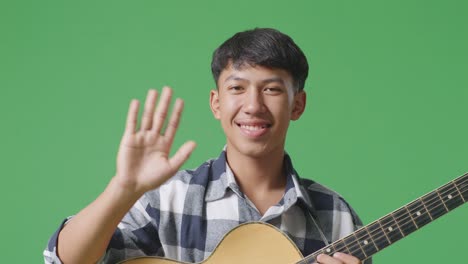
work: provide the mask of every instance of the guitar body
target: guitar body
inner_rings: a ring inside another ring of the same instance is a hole
[[[211,255],[205,260],[199,263],[208,264],[217,264],[221,263],[226,264],[252,263],[261,264],[280,264],[295,263],[303,259],[302,254],[293,242],[283,233],[275,227],[269,224],[261,222],[253,222],[240,225],[230,231],[224,237]],[[140,257],[121,262],[127,264],[180,264],[186,262],[181,262],[159,257]]]

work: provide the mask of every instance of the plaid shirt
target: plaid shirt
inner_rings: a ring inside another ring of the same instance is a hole
[[[330,243],[352,232],[362,225],[358,217],[340,195],[313,181],[299,178],[291,163],[289,156],[285,155],[284,166],[287,179],[285,194],[278,204],[269,208],[266,213],[262,216],[251,201],[240,191],[233,174],[226,161],[224,150],[217,159],[209,160],[195,170],[182,170],[159,188],[145,193],[126,215],[118,226],[100,263],[112,263],[138,256],[161,256],[185,262],[200,262],[209,256],[226,233],[241,223],[256,221],[267,222],[277,227],[292,239],[304,256],[312,253],[325,246],[323,236]],[[59,232],[69,218],[67,218],[49,241],[48,248],[44,251],[45,263],[62,263],[56,254],[57,238]]]

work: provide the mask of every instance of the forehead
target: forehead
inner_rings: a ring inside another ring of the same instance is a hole
[[[258,65],[253,65],[244,64],[238,67],[235,67],[230,63],[221,73],[218,80],[218,84],[221,85],[230,82],[239,81],[256,83],[263,82],[277,82],[281,83],[286,86],[292,86],[292,77],[290,73],[285,70],[277,68],[270,68]]]

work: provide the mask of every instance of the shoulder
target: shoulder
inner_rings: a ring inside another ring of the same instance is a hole
[[[326,186],[315,181],[309,179],[305,179],[301,178],[300,181],[302,187],[307,193],[311,199],[311,202],[316,204],[319,205],[322,203],[327,203],[332,201],[333,200],[337,200],[344,201],[344,198],[337,192]]]
[[[352,216],[353,222],[357,225],[361,225],[361,221],[349,203],[344,199],[342,195],[330,188],[324,185],[314,181],[307,179],[302,179],[301,177],[300,182],[302,187],[310,198],[310,201],[314,209],[318,211],[332,211],[339,212],[348,213]]]

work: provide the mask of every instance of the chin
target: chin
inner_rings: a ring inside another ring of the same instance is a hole
[[[238,153],[245,156],[252,158],[262,158],[271,154],[279,147],[277,146],[272,146],[267,143],[251,142],[243,142],[240,144],[228,144],[228,148],[232,148]]]

